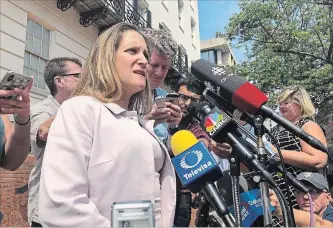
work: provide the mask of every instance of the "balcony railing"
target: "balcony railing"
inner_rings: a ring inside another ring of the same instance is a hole
[[[100,33],[109,27],[117,23],[122,22],[126,22],[131,23],[136,25],[140,28],[151,28],[151,14],[148,10],[147,16],[147,20],[126,0],[57,0],[57,7],[63,11],[65,11],[73,7],[77,11],[80,16],[80,24],[86,27],[95,24],[98,28]],[[183,60],[183,56],[176,55],[173,60],[173,67],[167,77],[170,78],[189,75],[191,70],[188,68],[187,59]]]

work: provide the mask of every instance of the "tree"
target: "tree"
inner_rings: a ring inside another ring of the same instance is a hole
[[[269,95],[273,104],[277,93],[283,88],[290,85],[303,85],[310,93],[316,106],[319,110],[317,121],[324,123],[330,119],[326,117],[333,114],[333,109],[332,101],[333,95],[333,14],[332,10],[333,6],[333,0],[240,0],[239,4],[241,11],[233,16],[232,16],[224,34],[218,32],[217,37],[222,36],[227,39],[232,40],[236,40],[238,45],[246,46],[248,61],[236,66],[235,71],[241,76],[256,83],[258,87]]]

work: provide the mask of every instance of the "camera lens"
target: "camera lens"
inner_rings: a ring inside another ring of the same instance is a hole
[[[11,75],[9,76],[7,81],[11,81],[14,77],[14,75]]]

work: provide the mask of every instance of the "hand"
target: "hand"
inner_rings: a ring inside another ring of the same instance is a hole
[[[170,114],[170,109],[165,107],[158,108],[156,104],[154,104],[152,108],[152,111],[145,116],[144,118],[147,120],[155,120],[154,126],[158,125],[158,124],[166,122],[169,117],[170,117],[171,113]]]
[[[16,114],[15,120],[20,123],[25,123],[29,121],[30,111],[30,98],[29,93],[31,89],[32,85],[32,81],[31,81],[25,90],[17,89],[19,88],[14,88],[14,90],[0,90],[0,114]],[[15,96],[18,95],[18,99],[12,99],[6,97],[10,96]]]
[[[227,158],[231,153],[232,151],[232,147],[227,143],[218,143],[212,140],[211,141],[209,147],[214,153],[215,154],[219,157],[223,159]]]
[[[178,105],[173,104],[169,102],[165,102],[166,107],[169,108],[171,114],[167,120],[167,123],[172,126],[178,126],[182,118],[181,109]]]
[[[269,143],[270,148],[276,153],[278,153],[278,152],[275,146],[272,145],[274,144]]]
[[[55,114],[54,116],[52,116],[46,120],[46,121],[41,124],[38,130],[38,139],[42,141],[45,141],[46,143],[50,127],[52,123],[55,118]]]
[[[282,210],[280,204],[276,195],[274,191],[270,189],[269,192],[270,197],[270,201],[271,205],[275,208],[275,210],[273,214],[277,216],[278,217],[282,218]]]

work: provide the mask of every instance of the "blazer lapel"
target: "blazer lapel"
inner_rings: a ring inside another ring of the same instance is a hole
[[[174,218],[176,203],[176,178],[174,169],[171,160],[170,156],[166,147],[159,139],[154,133],[153,128],[154,130],[154,121],[147,121],[143,119],[139,118],[139,123],[158,141],[160,145],[163,149],[165,153],[165,161],[162,169],[160,173],[161,193],[161,206],[161,210],[163,217],[163,227],[172,227]]]

